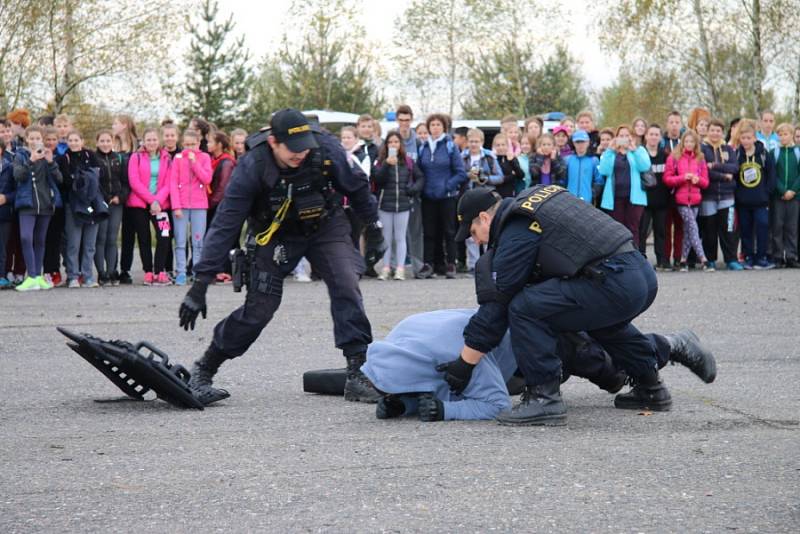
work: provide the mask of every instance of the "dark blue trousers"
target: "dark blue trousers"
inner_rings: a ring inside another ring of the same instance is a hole
[[[750,207],[737,205],[736,208],[739,216],[739,220],[741,235],[742,251],[746,258],[756,261],[767,259],[767,244],[769,232],[769,213],[767,207]],[[756,238],[754,248],[754,233]]]
[[[278,232],[267,246],[257,246],[255,254],[255,264],[244,304],[215,326],[213,344],[230,358],[242,355],[256,339],[272,318],[282,299],[283,281],[294,269],[301,258],[306,256],[315,271],[327,285],[334,328],[335,345],[347,356],[366,352],[367,346],[372,341],[371,326],[366,316],[359,287],[359,278],[365,272],[363,259],[354,247],[350,234],[350,224],[341,210],[337,210],[332,216],[322,222],[320,228],[310,236],[286,235]],[[283,246],[284,256],[275,253],[278,246]],[[309,307],[318,308],[319,302],[308,302]]]
[[[654,269],[639,252],[628,252],[608,258],[597,268],[606,274],[603,280],[580,277],[568,279],[552,279],[526,287],[513,298],[509,306],[509,319],[512,346],[519,368],[530,386],[561,379],[561,361],[557,352],[557,332],[585,331],[605,349],[616,367],[623,369],[632,377],[638,377],[659,367],[659,349],[654,336],[646,336],[632,325],[631,321],[651,305],[657,293],[657,282]]]

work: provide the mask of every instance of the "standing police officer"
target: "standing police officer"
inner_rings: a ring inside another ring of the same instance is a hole
[[[556,185],[530,187],[515,198],[502,199],[490,188],[477,188],[465,193],[458,205],[459,230],[455,239],[462,240],[471,234],[475,241],[490,247],[476,264],[476,291],[480,307],[464,330],[465,344],[458,359],[438,367],[453,390],[460,391],[468,384],[475,364],[501,340],[508,326],[511,332],[511,344],[526,384],[519,404],[497,416],[499,423],[518,425],[565,425],[566,409],[560,394],[561,362],[556,350],[558,332],[585,331],[609,353],[616,367],[625,370],[634,385],[629,392],[615,396],[616,408],[670,410],[671,396],[659,377],[658,367],[671,359],[686,365],[707,382],[713,381],[717,372],[712,354],[703,349],[694,333],[684,332],[673,336],[643,335],[630,322],[650,306],[658,292],[654,269],[634,247],[631,234],[623,225]]]
[[[306,118],[298,110],[286,109],[273,114],[269,128],[247,139],[248,151],[239,161],[205,239],[203,257],[194,268],[196,279],[180,307],[180,326],[193,329],[198,315],[206,316],[206,290],[216,273],[220,272],[229,253],[229,244],[235,242],[244,221],[248,220],[248,255],[250,267],[244,278],[248,288],[245,303],[216,325],[212,341],[205,353],[194,365],[189,385],[205,405],[230,396],[227,391],[212,387],[212,378],[223,361],[243,355],[272,318],[281,301],[284,279],[304,255],[327,285],[331,303],[336,347],[342,350],[347,360],[346,400],[376,402],[379,396],[359,368],[365,362],[367,346],[372,340],[371,327],[365,313],[358,282],[364,271],[364,262],[350,239],[350,225],[342,210],[339,195],[347,195],[354,211],[366,225],[368,266],[383,254],[384,244],[375,201],[365,176],[353,172],[338,141],[334,136],[313,129]]]

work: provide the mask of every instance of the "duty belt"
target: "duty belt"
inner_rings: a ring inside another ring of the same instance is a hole
[[[580,271],[583,276],[590,279],[600,281],[604,281],[606,277],[606,271],[599,269],[599,266],[608,259],[614,256],[625,253],[638,251],[631,240],[627,240],[614,251],[605,257],[590,264],[585,267]]]

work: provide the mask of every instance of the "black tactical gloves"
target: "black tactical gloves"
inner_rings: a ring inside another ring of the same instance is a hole
[[[188,292],[181,305],[179,311],[179,326],[188,331],[190,329],[194,330],[197,317],[201,312],[204,319],[207,317],[207,311],[205,295],[207,291],[208,283],[198,280],[196,280]]]
[[[378,220],[366,226],[365,233],[366,246],[365,247],[365,260],[367,271],[371,270],[378,261],[382,258],[386,248],[383,235],[382,224]]]
[[[475,365],[464,361],[460,355],[458,358],[450,362],[441,364],[436,367],[436,370],[445,373],[445,380],[448,384],[452,392],[456,394],[461,394],[468,385],[472,375]]]
[[[420,394],[418,401],[418,410],[420,421],[427,422],[442,421],[444,418],[444,407],[443,402],[430,393]]]

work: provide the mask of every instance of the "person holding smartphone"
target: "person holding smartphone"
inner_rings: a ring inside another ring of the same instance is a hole
[[[388,134],[379,152],[374,174],[374,179],[377,189],[379,208],[378,214],[383,226],[384,240],[388,246],[383,257],[383,267],[378,277],[381,280],[388,280],[394,267],[394,280],[405,280],[406,246],[406,237],[412,197],[418,197],[424,187],[425,177],[405,150],[405,144],[399,132],[393,131]],[[394,262],[392,262],[392,248],[395,247]]]
[[[13,166],[13,172],[17,187],[14,206],[19,215],[20,236],[23,254],[27,268],[27,277],[16,289],[20,292],[52,288],[43,278],[42,273],[46,234],[50,220],[56,208],[62,205],[58,184],[62,181],[62,176],[54,159],[52,151],[46,148],[43,143],[42,130],[38,127],[29,127],[26,131],[26,146],[17,151]]]
[[[641,173],[650,169],[650,160],[647,150],[642,146],[637,146],[632,138],[630,126],[620,125],[616,130],[613,144],[602,154],[598,168],[601,175],[606,177],[601,199],[601,208],[609,212],[612,218],[627,227],[632,234],[634,243],[639,243],[639,230],[640,220],[647,202],[647,196],[641,184]]]

